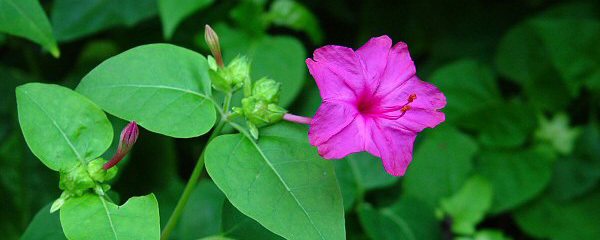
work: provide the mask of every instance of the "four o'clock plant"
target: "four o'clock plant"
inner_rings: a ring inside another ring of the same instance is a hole
[[[188,49],[169,44],[149,44],[130,49],[103,62],[84,77],[74,91],[60,86],[35,83],[22,86],[17,89],[20,122],[25,138],[33,153],[50,168],[60,173],[59,187],[65,192],[52,205],[51,212],[60,211],[61,225],[68,239],[170,239],[204,169],[233,206],[272,232],[288,239],[345,239],[344,207],[332,163],[323,159],[342,158],[352,153],[366,151],[382,159],[386,171],[392,176],[403,176],[412,158],[412,146],[417,133],[428,127],[432,128],[445,120],[444,113],[438,111],[447,104],[444,95],[434,86],[417,78],[406,44],[398,43],[392,46],[392,40],[386,36],[373,38],[357,51],[339,46],[327,46],[317,49],[306,63],[319,88],[323,103],[313,118],[292,115],[278,102],[284,91],[281,83],[269,76],[251,77],[251,58],[239,55],[226,63],[217,33],[206,24],[205,39],[212,55],[207,57]],[[131,149],[140,134],[141,129],[176,138],[191,138],[208,134],[208,140],[176,205],[164,227],[160,230],[157,201],[153,194],[131,198],[121,207],[111,196],[109,181],[117,174],[117,165]],[[107,150],[113,139],[113,131],[105,112],[130,122],[121,132],[114,157],[109,162],[99,157]],[[53,97],[39,97],[38,92],[54,93]]]

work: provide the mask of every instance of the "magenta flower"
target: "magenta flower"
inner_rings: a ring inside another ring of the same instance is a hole
[[[120,136],[120,140],[117,151],[111,160],[107,162],[103,165],[103,170],[107,170],[111,168],[121,161],[124,156],[129,152],[137,140],[139,134],[139,130],[136,122],[134,121],[128,124],[122,131]]]
[[[434,85],[421,81],[416,75],[415,67],[405,43],[400,42],[392,47],[392,41],[387,35],[372,39],[356,51],[346,47],[330,45],[315,50],[313,59],[307,59],[306,63],[320,90],[320,94],[323,100],[310,125],[309,136],[310,143],[318,148],[319,154],[327,159],[342,158],[352,153],[366,151],[381,158],[387,173],[396,176],[403,176],[412,158],[413,144],[417,134],[427,127],[432,128],[445,120],[445,114],[438,110],[446,106],[446,98]]]

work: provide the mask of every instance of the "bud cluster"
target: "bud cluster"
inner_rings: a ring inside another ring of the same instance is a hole
[[[118,170],[115,166],[107,170],[103,170],[103,165],[106,161],[102,158],[98,158],[86,164],[79,163],[74,168],[69,171],[61,171],[60,176],[59,187],[63,192],[60,197],[53,203],[50,211],[53,212],[59,210],[68,198],[82,196],[83,194],[92,190],[99,195],[104,195],[104,193],[110,189],[110,185],[103,183],[115,177]]]
[[[253,85],[250,76],[250,62],[245,56],[239,56],[234,59],[225,67],[221,60],[221,49],[219,43],[217,34],[206,24],[205,39],[209,46],[214,57],[208,56],[208,63],[210,68],[209,73],[213,87],[218,90],[230,94],[242,88],[243,88],[244,97],[241,102],[241,108],[235,107],[229,117],[244,116],[251,134],[254,138],[258,138],[258,128],[277,122],[282,120],[287,110],[278,105],[281,88],[281,84],[271,79],[263,78],[257,81]]]

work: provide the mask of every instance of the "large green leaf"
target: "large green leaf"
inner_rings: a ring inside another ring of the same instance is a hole
[[[428,203],[432,206],[437,206],[439,200],[444,197],[448,196],[460,189],[473,167],[473,158],[478,149],[477,143],[468,136],[445,124],[445,126],[426,131],[430,132],[416,150],[413,160],[407,171],[403,185],[406,194],[412,196],[416,197]]]
[[[36,83],[30,83],[18,87],[16,91],[17,95],[19,121],[24,136],[30,149],[45,165],[54,170],[68,170],[78,163],[84,163],[102,155],[112,142],[113,132],[112,127],[105,114],[93,103],[76,92],[64,87],[56,85]]]
[[[148,130],[170,136],[184,138],[200,136],[210,130],[216,119],[215,109],[210,94],[210,84],[207,61],[203,56],[187,49],[167,44],[151,44],[134,48],[109,59],[98,66],[83,78],[76,90],[95,102],[106,111],[118,117],[131,121],[135,121]]]
[[[27,228],[26,232],[21,236],[20,240],[66,240],[65,234],[63,233],[60,222],[59,213],[50,213],[51,204],[48,205],[40,210],[35,216]]]
[[[233,238],[237,240],[254,240],[258,239],[263,240],[282,240],[283,238],[276,234],[270,231],[265,228],[260,224],[253,219],[245,215],[235,208],[229,201],[225,201],[222,212],[222,231],[224,236]]]
[[[85,1],[73,0],[56,0],[53,5],[51,17],[52,23],[56,36],[59,41],[69,41],[115,26],[123,25],[131,27],[139,22],[156,14],[157,10],[155,0],[139,0],[133,1],[111,0],[89,0]]]
[[[483,152],[479,158],[477,169],[479,173],[489,179],[493,189],[494,194],[492,206],[490,210],[493,213],[499,213],[518,206],[533,198],[543,190],[549,182],[552,174],[552,162],[548,155],[536,150],[529,150],[527,151],[491,151]]]
[[[208,146],[206,152],[206,169],[217,185],[225,194],[231,203],[243,213],[253,218],[270,230],[288,239],[345,239],[343,204],[332,163],[320,158],[315,148],[309,145],[305,127],[286,123],[281,123],[261,130],[261,136],[257,143],[241,134],[225,135],[215,138]]]
[[[44,11],[38,0],[0,0],[0,32],[5,32],[14,35],[26,38],[41,45],[55,57],[59,57],[60,53],[58,47],[54,38],[50,24]]]
[[[452,231],[457,234],[470,235],[475,233],[475,228],[478,223],[484,219],[485,214],[492,204],[492,188],[488,180],[480,176],[475,175],[468,179],[460,190],[450,197],[443,199],[440,204],[441,208],[451,219],[452,226],[451,227]]]
[[[384,240],[407,240],[430,239],[440,239],[440,225],[435,218],[433,208],[427,204],[419,200],[408,197],[403,197],[400,201],[388,208],[377,210],[367,204],[360,206],[358,213],[360,218],[360,222],[371,239]]]
[[[94,194],[87,194],[83,196],[67,200],[60,211],[60,218],[64,233],[70,240],[78,240],[91,239],[100,240],[155,239],[159,239],[160,232],[160,228],[158,206],[156,199],[153,194],[140,197],[133,197],[120,207]]]
[[[479,131],[478,139],[484,145],[492,147],[514,147],[519,146],[525,143],[529,136],[534,130],[537,124],[535,111],[530,105],[515,101],[510,102],[493,104],[469,114],[466,118],[462,120],[459,124],[464,127],[474,131]]]
[[[280,101],[280,105],[286,107],[291,104],[302,88],[304,84],[307,70],[305,64],[306,55],[305,50],[300,41],[294,38],[286,36],[274,36],[266,35],[258,37],[253,37],[241,31],[230,28],[223,24],[219,24],[215,26],[215,30],[218,34],[221,41],[221,47],[226,62],[230,61],[240,54],[245,55],[252,59],[251,72],[251,76],[253,80],[257,80],[263,77],[268,77],[282,83]]]
[[[541,19],[533,22],[542,40],[547,47],[552,61],[562,76],[567,82],[572,93],[577,93],[580,86],[586,85],[595,90],[600,90],[600,49],[597,44],[600,40],[600,21],[596,20],[582,19]]]
[[[548,196],[542,196],[537,200],[519,209],[514,215],[519,227],[529,234],[537,238],[557,240],[569,240],[573,239],[586,240],[592,240],[597,239],[600,234],[600,228],[597,226],[600,221],[600,192],[596,191],[595,193],[577,200],[565,202],[556,200]]]
[[[483,108],[489,104],[501,101],[500,93],[496,81],[496,77],[490,68],[483,64],[473,60],[460,60],[437,70],[432,76],[433,82],[445,95],[448,103],[444,110],[446,114],[448,121],[453,121],[458,120],[467,113]]]
[[[163,27],[163,34],[166,39],[170,39],[180,22],[195,12],[200,10],[212,4],[214,0],[158,0],[158,7]]]
[[[306,7],[294,0],[275,0],[272,4],[268,13],[269,18],[273,23],[277,25],[289,27],[296,30],[305,31],[308,35],[313,43],[320,44],[323,40],[323,34],[321,31],[317,17]]]

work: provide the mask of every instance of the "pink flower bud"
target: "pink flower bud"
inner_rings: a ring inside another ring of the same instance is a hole
[[[211,51],[211,52],[217,63],[220,68],[224,68],[224,65],[221,52],[219,40],[218,36],[214,30],[207,24],[206,26],[205,24],[205,40]]]
[[[111,160],[103,165],[103,170],[107,170],[114,166],[121,161],[124,156],[130,151],[132,147],[135,143],[139,135],[139,130],[136,122],[134,121],[126,126],[121,132],[119,145],[117,151]]]

